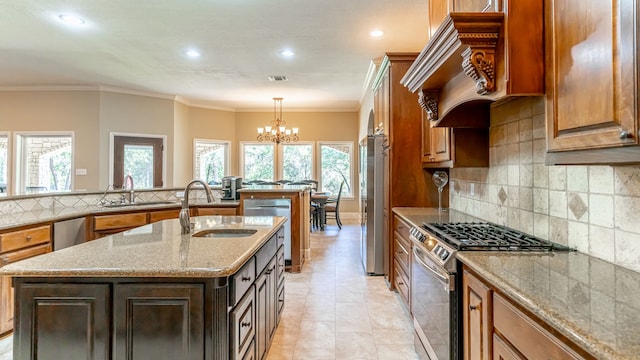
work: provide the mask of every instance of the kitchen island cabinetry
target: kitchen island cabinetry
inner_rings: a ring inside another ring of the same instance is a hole
[[[52,233],[50,224],[44,224],[25,227],[0,233],[0,261],[2,266],[52,251]],[[7,333],[13,329],[14,305],[14,294],[10,278],[5,276],[0,276],[0,334]]]
[[[638,1],[606,0],[596,2],[545,0],[546,65],[546,92],[547,164],[589,164],[640,163],[638,89]]]
[[[166,220],[147,225],[134,232],[115,234],[67,249],[6,266],[0,270],[4,276],[12,275],[15,289],[15,304],[14,359],[29,359],[89,358],[98,359],[255,359],[257,324],[256,275],[270,270],[276,275],[278,255],[283,243],[277,233],[285,219],[272,217],[257,225],[240,217],[198,217],[193,219],[195,232],[212,228],[219,230],[228,229],[231,236],[204,238],[180,233],[179,220]],[[274,333],[279,306],[275,289],[285,286],[278,283],[279,277],[274,277],[270,283],[273,289],[267,293],[269,307],[265,314]],[[254,235],[238,236],[237,229],[255,230]],[[267,337],[263,347],[267,350],[273,337]]]
[[[589,355],[567,339],[553,333],[544,322],[528,314],[482,279],[464,267],[463,274],[463,317],[464,359],[594,359]]]

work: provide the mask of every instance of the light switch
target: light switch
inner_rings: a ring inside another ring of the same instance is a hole
[[[470,186],[469,191],[471,196],[473,196],[475,193],[475,185],[474,183],[470,183]]]
[[[75,170],[75,174],[78,176],[82,176],[87,175],[87,169],[81,169],[79,168]]]

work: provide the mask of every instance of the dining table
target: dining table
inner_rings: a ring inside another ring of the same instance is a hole
[[[324,231],[326,221],[326,217],[325,206],[330,197],[330,193],[326,192],[313,192],[310,198],[312,203],[316,204],[319,212],[319,222],[320,230]]]

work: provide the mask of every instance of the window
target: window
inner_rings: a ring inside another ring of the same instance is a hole
[[[134,181],[134,188],[139,189],[159,188],[163,186],[163,165],[164,161],[163,156],[165,137],[124,136],[112,134],[113,153],[112,182],[114,189],[122,188],[125,175],[131,175]]]
[[[68,191],[72,189],[73,141],[73,134],[16,134],[17,164],[16,174],[19,193],[30,193],[49,192]]]
[[[350,142],[323,142],[319,144],[320,152],[320,191],[325,191],[337,195],[341,184],[344,180],[345,183],[342,190],[342,197],[353,197],[352,188],[352,174],[353,152],[353,144]]]
[[[217,185],[221,184],[221,178],[228,174],[229,152],[229,142],[195,139],[194,142],[194,178],[201,179],[212,185]]]
[[[6,194],[8,190],[7,188],[8,180],[8,161],[9,157],[8,152],[8,136],[0,134],[0,193]]]
[[[275,144],[271,143],[266,144],[260,143],[241,143],[242,175],[244,181],[261,180],[274,181],[275,150]]]
[[[282,144],[282,158],[280,170],[281,177],[279,178],[294,181],[298,181],[310,179],[313,179],[313,146],[310,142],[309,144]]]

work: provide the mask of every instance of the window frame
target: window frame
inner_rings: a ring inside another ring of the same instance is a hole
[[[13,133],[13,143],[12,147],[13,151],[12,184],[10,188],[13,189],[13,194],[26,194],[26,184],[23,182],[26,177],[24,164],[25,156],[22,148],[23,142],[23,138],[32,137],[71,137],[71,156],[69,193],[75,190],[75,148],[76,144],[75,139],[75,131],[17,131]],[[42,193],[56,193],[60,192],[47,191]]]
[[[4,196],[10,196],[13,192],[12,186],[13,182],[13,177],[12,179],[13,171],[13,159],[12,155],[13,155],[12,147],[13,143],[12,139],[12,135],[10,131],[0,131],[0,137],[6,137],[7,141],[7,156],[6,163],[7,167],[6,172],[6,187],[4,192],[0,193]]]
[[[239,144],[240,149],[239,150],[239,163],[240,169],[238,171],[244,182],[248,181],[245,175],[245,146],[250,145],[269,145],[273,147],[274,160],[272,165],[272,169],[273,181],[277,180],[276,177],[277,173],[278,151],[277,144],[273,142],[248,141],[247,141],[241,141]]]
[[[293,143],[281,143],[276,149],[276,157],[275,155],[277,165],[276,168],[276,180],[284,179],[284,151],[283,148],[285,146],[311,146],[311,179],[315,179],[317,177],[317,173],[314,159],[316,159],[316,149],[314,141],[300,141]],[[285,179],[286,180],[292,180],[290,179]]]
[[[198,161],[196,157],[196,151],[197,143],[203,143],[212,144],[223,145],[225,149],[224,162],[224,176],[230,176],[230,159],[231,141],[225,140],[204,139],[200,138],[193,138],[193,145],[192,150],[193,166],[192,171],[194,179],[199,178],[196,170]]]
[[[345,199],[353,200],[356,198],[354,185],[354,177],[355,171],[354,167],[355,163],[354,146],[354,141],[317,141],[317,155],[316,159],[317,163],[317,172],[316,176],[318,181],[318,190],[323,189],[322,168],[322,146],[328,146],[332,145],[347,146],[350,148],[349,160],[350,168],[350,174],[349,184],[347,184],[351,190],[351,194],[349,195],[342,194],[340,198]]]
[[[129,137],[152,138],[157,138],[162,139],[162,145],[164,150],[162,152],[162,188],[166,188],[167,154],[168,153],[167,146],[167,135],[149,134],[134,133],[116,132],[109,132],[109,173],[107,183],[109,186],[113,186],[114,173],[115,151],[115,137]]]

